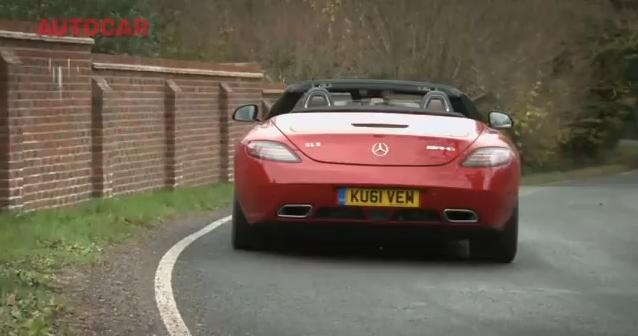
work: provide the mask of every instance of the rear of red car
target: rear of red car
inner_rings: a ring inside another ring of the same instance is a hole
[[[424,229],[445,229],[461,235],[480,233],[474,245],[485,253],[495,243],[493,236],[500,237],[509,227],[516,213],[520,170],[518,156],[513,146],[504,135],[479,121],[457,115],[419,113],[371,112],[330,110],[289,113],[274,116],[256,126],[237,146],[235,152],[234,173],[236,193],[235,215],[236,219],[235,235],[253,236],[256,227],[277,225],[300,226],[308,225],[331,226],[358,224],[362,227],[416,227]],[[250,244],[240,238],[235,247],[246,247]],[[513,260],[512,251],[502,259]]]

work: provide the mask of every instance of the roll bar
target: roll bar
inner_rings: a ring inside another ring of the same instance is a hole
[[[427,110],[433,100],[440,100],[443,106],[445,112],[453,112],[453,108],[450,100],[446,93],[440,91],[434,90],[429,92],[423,97],[422,107]]]
[[[322,87],[316,87],[309,89],[306,93],[306,97],[303,104],[304,108],[308,108],[310,103],[311,99],[315,97],[322,97],[326,100],[327,106],[333,106],[334,104],[332,100],[331,96],[328,90]]]

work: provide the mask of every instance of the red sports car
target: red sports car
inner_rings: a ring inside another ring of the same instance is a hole
[[[456,238],[469,239],[471,255],[509,264],[515,258],[518,238],[518,195],[520,175],[520,161],[515,146],[499,129],[511,128],[513,124],[509,114],[494,111],[483,117],[464,93],[450,86],[423,82],[376,80],[339,80],[307,81],[289,86],[268,112],[261,118],[256,105],[243,105],[234,112],[233,120],[257,123],[236,146],[234,164],[235,197],[232,224],[232,243],[236,249],[255,248],[262,237],[260,227],[313,225],[319,226],[359,224],[362,229],[377,227],[408,227],[453,233]]]

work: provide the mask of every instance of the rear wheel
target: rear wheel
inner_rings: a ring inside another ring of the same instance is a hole
[[[511,263],[514,259],[517,253],[518,235],[518,204],[514,209],[514,210],[510,218],[502,231],[486,236],[477,237],[470,239],[470,251],[473,258],[480,259],[484,259],[501,263]]]
[[[254,228],[251,228],[236,198],[233,204],[232,221],[232,245],[234,249],[248,250],[257,248],[258,236]]]

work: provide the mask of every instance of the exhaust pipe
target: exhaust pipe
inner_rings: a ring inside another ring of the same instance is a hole
[[[308,217],[312,209],[312,206],[308,204],[285,204],[278,210],[277,215],[278,217],[287,218],[304,218]]]
[[[468,209],[446,209],[442,212],[444,213],[444,217],[448,222],[457,223],[474,223],[478,222],[478,218],[477,214],[473,211]]]

